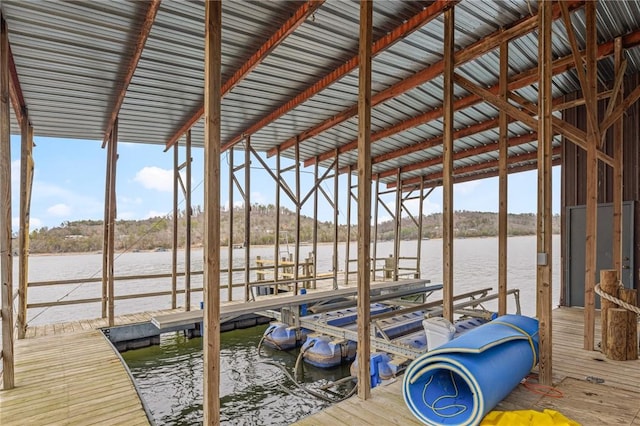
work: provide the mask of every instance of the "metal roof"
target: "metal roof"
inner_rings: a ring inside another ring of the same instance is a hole
[[[149,3],[114,0],[107,2],[76,1],[5,0],[0,4],[9,29],[9,37],[16,69],[36,135],[41,136],[102,140]],[[163,145],[202,107],[204,76],[204,3],[163,0],[119,112],[119,140]],[[359,6],[357,1],[327,0],[222,99],[222,137],[225,142],[242,135],[254,124],[357,55]],[[437,74],[375,105],[372,111],[373,156],[387,155],[387,160],[374,162],[373,173],[387,173],[382,182],[395,182],[397,168],[406,169],[402,178],[432,176],[442,170],[441,165],[416,166],[441,157],[442,147],[432,144],[401,156],[392,153],[442,136],[442,75]],[[222,82],[226,81],[305,3],[301,1],[274,0],[267,2],[224,1],[223,8]],[[251,135],[252,146],[259,151],[268,151],[322,123],[355,107],[358,93],[357,67]],[[440,15],[378,53],[373,60],[373,90],[374,96],[437,65],[442,59],[444,19]],[[456,51],[462,51],[482,39],[536,13],[537,3],[524,0],[485,2],[465,0],[456,4]],[[598,43],[640,31],[640,0],[598,2]],[[300,158],[307,161],[357,139],[357,117],[352,113],[340,123],[300,143]],[[374,40],[379,40],[432,4],[424,1],[379,1],[374,4]],[[477,155],[462,156],[454,162],[457,168],[497,160],[497,150],[490,147],[498,138],[497,125],[456,139],[455,152],[483,148]],[[499,79],[499,53],[496,47],[457,67],[456,73],[484,87],[495,86]],[[509,41],[509,74],[513,77],[537,67],[537,34],[535,30]],[[488,103],[475,102],[456,111],[454,129],[460,130],[496,119],[499,110]],[[580,85],[573,69],[553,77],[553,98],[579,90]],[[563,21],[554,22],[554,59],[571,54]],[[640,72],[640,37],[633,37],[625,52],[629,75]],[[520,165],[536,163],[527,156],[538,149],[535,140],[509,148],[510,155],[525,156]],[[571,14],[579,45],[584,48],[585,12],[579,8]],[[606,57],[599,62],[599,80],[610,87],[614,76],[612,59]],[[537,102],[537,87],[535,83],[514,90],[528,101]],[[510,137],[526,136],[533,130],[520,122],[510,123]],[[191,128],[194,146],[203,145],[202,119]],[[353,166],[357,161],[357,151],[340,154],[340,167]],[[470,94],[456,85],[455,99],[463,99]],[[493,169],[487,165],[486,170],[468,173],[479,176]],[[284,149],[282,155],[293,158],[293,149]],[[320,160],[320,166],[331,166],[332,159]],[[415,123],[390,131],[414,119]],[[19,131],[14,118],[12,131]]]

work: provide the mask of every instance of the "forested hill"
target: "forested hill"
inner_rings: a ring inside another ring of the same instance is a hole
[[[101,220],[84,220],[62,223],[59,227],[37,229],[31,232],[30,253],[90,252],[102,251],[103,227]],[[172,245],[172,217],[153,217],[145,220],[121,220],[116,222],[115,247],[117,251],[123,251],[169,249]],[[456,237],[464,238],[493,236],[497,235],[497,213],[459,211],[454,213],[454,230]],[[274,205],[265,206],[256,204],[251,207],[251,244],[270,245],[274,243],[276,210]],[[508,218],[508,235],[534,235],[536,228],[536,216],[532,214],[510,214]],[[281,208],[280,227],[281,231],[280,236],[281,243],[295,243],[295,213],[285,208]],[[436,213],[423,217],[423,238],[442,238],[442,214]],[[192,245],[197,246],[203,244],[203,224],[204,216],[200,207],[195,207],[192,222]],[[234,209],[233,244],[242,244],[244,240],[244,208]],[[418,229],[411,218],[403,218],[401,226],[401,240],[418,239]],[[332,242],[334,238],[333,223],[318,221],[318,242]],[[300,242],[311,242],[313,238],[313,219],[302,215]],[[390,240],[394,238],[394,224],[392,220],[378,224],[378,240]],[[223,211],[221,215],[221,244],[227,246],[229,239],[229,211]],[[185,239],[185,213],[180,212],[178,237],[179,245],[183,248]],[[338,235],[339,241],[346,241],[346,225],[340,225]],[[559,233],[559,216],[554,216],[553,221],[554,233]],[[351,230],[352,240],[356,238],[355,214]]]

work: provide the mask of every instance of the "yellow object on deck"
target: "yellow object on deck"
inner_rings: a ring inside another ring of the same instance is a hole
[[[531,425],[542,426],[580,426],[580,423],[573,421],[557,411],[549,409],[546,409],[542,412],[531,410],[503,411],[492,411],[485,416],[481,423],[481,426],[527,426]]]

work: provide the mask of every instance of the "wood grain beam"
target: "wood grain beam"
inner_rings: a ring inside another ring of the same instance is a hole
[[[126,95],[127,91],[139,62],[147,40],[151,30],[162,0],[150,0],[145,16],[140,27],[140,32],[135,43],[134,51],[128,64],[127,65],[125,74],[123,79],[119,82],[114,104],[110,113],[104,133],[102,148],[105,147],[111,134],[111,131],[117,118]]]
[[[16,119],[21,127],[24,121],[28,119],[26,112],[27,108],[18,75],[10,44],[8,48],[9,56],[9,74],[10,72],[9,90],[11,101]]]
[[[354,56],[342,65],[328,74],[280,107],[270,113],[257,123],[242,133],[254,133],[293,109],[358,67],[359,61],[358,56]],[[372,55],[374,56],[383,51],[437,17],[447,8],[457,3],[460,0],[437,0],[374,43],[372,47]],[[288,139],[279,145],[269,150],[267,155],[270,157],[286,149],[293,147],[299,139],[295,137]],[[222,147],[226,149],[238,142],[241,135],[237,135]]]
[[[623,212],[624,152],[624,126],[623,115],[613,124],[613,147],[614,151],[613,155],[615,164],[613,172],[613,236],[612,240],[613,248],[612,253],[614,268],[617,272],[619,277],[622,277],[622,246],[623,222],[622,218]],[[614,65],[617,77],[623,75],[626,62],[623,58],[624,54],[622,47],[621,39],[618,37],[615,41]],[[617,96],[610,101],[612,105],[621,103],[624,93],[624,87],[621,85]]]
[[[370,272],[371,196],[371,117],[372,41],[373,11],[373,2],[368,0],[360,0],[359,70],[358,121],[358,223],[357,228],[358,242],[357,307],[358,315],[357,319],[358,341],[358,396],[363,400],[369,399],[371,395],[370,358],[371,349],[370,336]],[[349,195],[347,203],[351,204],[351,199]],[[351,186],[347,189],[351,194]]]
[[[499,148],[498,211],[498,315],[505,315],[507,311],[507,259],[508,257],[507,246],[508,221],[507,223],[508,209],[508,148],[509,136],[508,132],[509,118],[505,112],[500,109],[499,118]],[[500,45],[500,65],[499,86],[500,98],[504,100],[508,100],[509,60],[509,43],[506,41]]]
[[[220,425],[220,293],[219,289],[220,271],[220,187],[221,105],[221,76],[222,20],[222,2],[207,0],[205,4],[205,75],[204,96],[205,116],[204,139],[204,209],[205,213],[204,234],[204,261],[203,292],[204,305],[203,368],[203,425]]]
[[[393,125],[373,134],[372,143],[383,139],[383,138],[442,117],[443,109],[439,107]],[[510,77],[509,90],[513,91],[537,83],[537,66]],[[572,54],[554,61],[552,67],[554,75],[563,74],[574,67],[574,58]],[[475,93],[455,100],[455,110],[460,110],[480,103],[484,100]],[[640,30],[623,36],[623,44],[627,49],[640,45]],[[330,159],[336,151],[332,149],[304,160],[305,166],[313,165],[315,161],[324,161]],[[605,42],[598,47],[598,60],[602,59],[613,54],[613,42]],[[339,147],[340,153],[344,153],[355,149],[356,144],[354,140]],[[499,85],[497,84],[485,89],[498,96]],[[576,105],[570,104],[564,105],[558,105],[558,109],[564,109]],[[602,93],[597,95],[599,99],[608,96],[608,93]],[[571,102],[577,104],[584,104],[584,99]]]
[[[309,0],[296,10],[292,16],[277,30],[273,33],[261,47],[244,63],[233,74],[222,86],[222,95],[224,96],[241,82],[249,74],[259,65],[263,62],[265,58],[302,24],[324,3],[324,0]],[[198,109],[177,129],[172,134],[165,145],[165,151],[177,142],[184,133],[203,117],[204,113],[204,103],[202,103]],[[243,132],[235,143],[240,142],[243,138],[243,134],[251,134],[256,132]]]
[[[537,15],[533,15],[522,19],[505,28],[499,30],[456,52],[454,58],[454,66],[458,66],[475,59],[498,47],[505,40],[509,40],[526,34],[536,29]],[[444,70],[444,60],[441,60],[417,72],[411,76],[379,92],[372,97],[372,107],[389,99],[394,98],[414,88],[439,76]],[[354,106],[291,138],[301,142],[319,134],[355,116],[358,109]],[[569,6],[571,10],[582,6],[584,1],[572,1]],[[554,18],[560,18],[560,6],[554,6]],[[467,107],[456,101],[456,109]],[[311,159],[305,160],[305,165],[313,164]]]

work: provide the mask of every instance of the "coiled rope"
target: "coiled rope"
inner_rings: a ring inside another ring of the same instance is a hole
[[[605,292],[600,288],[599,282],[595,287],[595,291],[598,295],[607,300],[618,305],[623,308],[627,310],[635,313],[640,316],[640,308],[630,304],[620,299]]]

